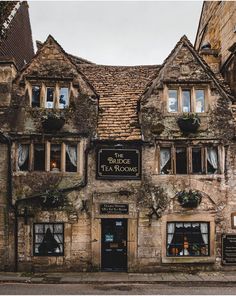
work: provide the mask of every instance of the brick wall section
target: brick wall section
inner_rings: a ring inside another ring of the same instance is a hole
[[[0,56],[7,56],[14,57],[17,65],[19,69],[25,64],[24,60],[28,63],[32,58],[34,54],[33,44],[31,30],[29,15],[28,10],[28,6],[27,2],[22,2],[22,3],[11,22],[11,25],[7,33],[7,38],[0,43]]]

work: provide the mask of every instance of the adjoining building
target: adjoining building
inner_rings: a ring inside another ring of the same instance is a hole
[[[152,272],[164,270],[204,270],[235,269],[236,210],[235,175],[235,143],[234,96],[220,73],[214,72],[184,35],[161,65],[124,67],[99,65],[67,53],[50,34],[44,43],[38,43],[38,51],[29,63],[18,72],[12,63],[3,64],[9,93],[1,93],[0,193],[1,203],[0,225],[1,229],[0,246],[2,269],[32,271],[113,271]]]

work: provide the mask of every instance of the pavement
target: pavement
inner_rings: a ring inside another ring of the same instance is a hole
[[[177,272],[147,273],[136,273],[114,272],[82,272],[46,273],[6,272],[0,272],[0,283],[10,283],[57,284],[89,284],[89,283],[93,284],[97,283],[102,284],[116,284],[120,283],[125,284],[131,283],[133,284],[137,283],[142,284],[162,284],[185,285],[199,285],[203,286],[216,285],[236,285],[236,271],[227,271],[216,272],[198,272],[193,274],[189,273]]]

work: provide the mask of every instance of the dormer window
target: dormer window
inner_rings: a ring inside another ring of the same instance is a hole
[[[168,91],[168,99],[167,106],[168,112],[173,113],[178,113],[176,112],[185,113],[193,112],[197,113],[201,113],[205,112],[206,108],[205,89],[201,88],[197,89],[195,87],[187,88],[181,87],[179,87],[175,89],[169,88]]]

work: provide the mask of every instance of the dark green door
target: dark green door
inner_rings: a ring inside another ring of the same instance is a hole
[[[101,256],[102,254],[101,262],[101,266],[103,271],[127,271],[127,219],[102,219],[102,245]]]

